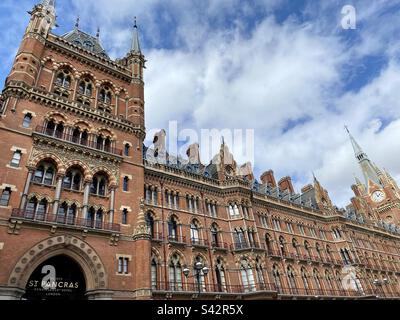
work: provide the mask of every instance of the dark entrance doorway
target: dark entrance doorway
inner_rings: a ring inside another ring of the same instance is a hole
[[[26,286],[26,292],[22,299],[33,300],[85,300],[86,284],[82,269],[80,267],[75,261],[67,256],[61,255],[50,258],[38,266],[31,275]]]

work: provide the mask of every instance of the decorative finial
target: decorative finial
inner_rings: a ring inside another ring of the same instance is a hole
[[[134,28],[137,28],[137,18],[135,15],[134,20]]]
[[[79,15],[76,20],[75,27],[77,30],[79,27],[80,19]]]
[[[347,125],[344,126],[344,127],[348,134],[350,134],[350,132]]]
[[[97,29],[97,33],[96,36],[98,40],[100,36],[100,27],[98,27]]]

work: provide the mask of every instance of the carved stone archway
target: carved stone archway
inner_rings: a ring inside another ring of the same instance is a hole
[[[48,259],[60,255],[65,255],[71,258],[80,265],[86,281],[86,296],[90,299],[111,299],[112,292],[108,291],[108,282],[105,268],[99,256],[91,246],[79,238],[69,235],[61,235],[49,238],[38,243],[24,254],[18,261],[11,273],[8,282],[9,288],[14,288],[23,293],[29,278],[33,271],[42,263]]]

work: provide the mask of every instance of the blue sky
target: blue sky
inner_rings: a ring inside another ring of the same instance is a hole
[[[395,178],[400,179],[400,164],[398,157],[400,146],[400,57],[400,0],[355,1],[345,0],[316,1],[310,0],[257,0],[251,1],[229,0],[77,0],[65,1],[57,0],[58,28],[53,32],[62,34],[72,29],[79,14],[81,30],[95,34],[97,27],[101,27],[101,42],[112,58],[124,56],[130,47],[133,16],[137,16],[141,34],[142,49],[148,61],[146,72],[146,120],[148,128],[168,128],[168,121],[177,120],[179,128],[206,129],[255,129],[255,151],[254,168],[256,176],[271,168],[278,178],[288,175],[293,177],[297,190],[310,181],[313,170],[339,206],[345,206],[352,195],[350,187],[354,180],[353,174],[361,176],[343,127],[345,123],[376,164],[388,170]],[[29,18],[27,13],[37,1],[33,0],[1,0],[0,5],[0,82],[2,87]],[[355,30],[344,30],[341,26],[343,5],[353,5],[356,10],[357,25]],[[234,154],[240,164],[249,160],[240,154]],[[203,162],[209,162],[209,155],[202,152]]]

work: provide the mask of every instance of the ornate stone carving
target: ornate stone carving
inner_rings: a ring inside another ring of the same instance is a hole
[[[55,160],[59,168],[59,171],[64,172],[68,169],[67,164],[72,161],[79,161],[85,164],[88,169],[88,173],[92,176],[99,171],[106,171],[110,176],[110,184],[118,184],[120,173],[120,161],[111,156],[110,157],[101,155],[100,152],[86,150],[82,147],[72,147],[61,141],[47,141],[51,139],[43,138],[45,139],[36,139],[30,158],[28,165],[33,167],[37,165],[37,162],[47,157]]]

